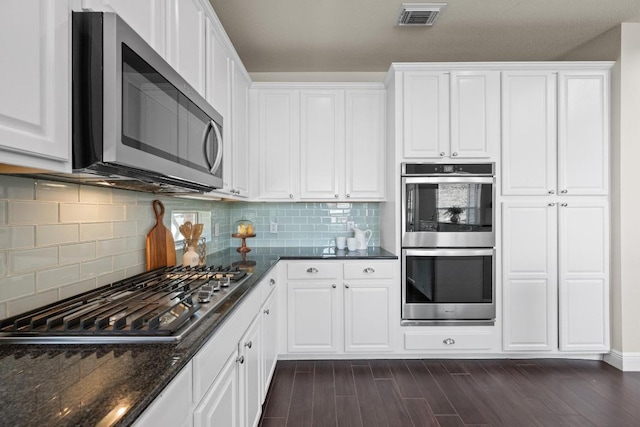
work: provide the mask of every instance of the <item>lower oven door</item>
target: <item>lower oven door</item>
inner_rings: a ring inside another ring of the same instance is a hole
[[[492,324],[495,320],[495,252],[493,248],[481,249],[403,249],[402,254],[402,316],[403,324],[452,324],[459,323]]]

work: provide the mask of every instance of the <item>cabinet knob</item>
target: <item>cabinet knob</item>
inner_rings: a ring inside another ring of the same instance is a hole
[[[568,192],[568,190],[564,189],[565,190],[561,190],[561,194],[567,194]]]
[[[269,309],[265,309],[263,312],[264,312],[264,314],[268,315],[270,314],[270,310]]]
[[[346,195],[347,198],[350,198],[350,194],[348,192]]]
[[[548,206],[551,207],[555,206],[555,203],[549,203]]]
[[[443,340],[443,344],[447,345],[451,345],[455,344],[455,340],[451,338],[447,338]]]
[[[566,207],[569,205],[566,203],[562,203],[561,205],[562,207]]]
[[[554,190],[550,190],[549,189],[548,194],[555,194],[555,191]]]
[[[336,289],[335,288],[337,287],[336,284],[332,284],[332,288]]]
[[[363,269],[363,273],[373,273],[376,271],[372,268],[370,267],[366,267],[368,268]]]
[[[444,152],[440,152],[440,156],[442,157],[445,156],[446,153]]]
[[[345,284],[345,288],[348,289],[349,289],[349,285],[347,284]]]
[[[276,284],[276,282],[272,277],[269,281],[270,286],[272,286]]]
[[[338,194],[334,194],[334,198],[338,198],[340,196]]]
[[[452,155],[453,157],[457,157],[458,155],[458,153],[457,152],[453,152]]]
[[[294,195],[293,194],[289,194],[289,198],[294,198]]]
[[[237,358],[236,361],[236,362],[240,362],[238,363],[242,364],[244,363],[244,356],[241,356]]]
[[[250,350],[252,347],[252,341],[248,341],[248,342],[244,344],[244,346],[249,348]]]
[[[318,273],[318,269],[314,268],[315,267],[311,267],[306,270],[307,273]]]

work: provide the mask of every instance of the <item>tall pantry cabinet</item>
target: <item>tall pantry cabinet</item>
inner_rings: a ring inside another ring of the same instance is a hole
[[[583,67],[521,70],[502,72],[503,135],[502,146],[503,314],[503,347],[505,351],[540,351],[609,352],[609,64],[598,66],[591,63]]]

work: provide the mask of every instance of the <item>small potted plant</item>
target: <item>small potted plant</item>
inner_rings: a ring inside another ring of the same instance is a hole
[[[450,222],[454,224],[455,224],[459,223],[460,217],[464,210],[463,208],[455,206],[450,207],[445,210],[445,215],[450,218]]]

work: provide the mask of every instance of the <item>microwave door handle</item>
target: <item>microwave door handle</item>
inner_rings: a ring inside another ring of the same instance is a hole
[[[210,124],[213,127],[216,140],[218,144],[218,148],[213,166],[210,170],[212,174],[217,172],[220,166],[222,160],[223,150],[223,140],[218,126],[215,122],[211,121]]]
[[[208,122],[203,133],[202,139],[203,143],[203,156],[210,172],[214,168],[209,160],[208,146],[207,141],[210,133],[213,126],[213,121],[209,121],[211,122]]]

